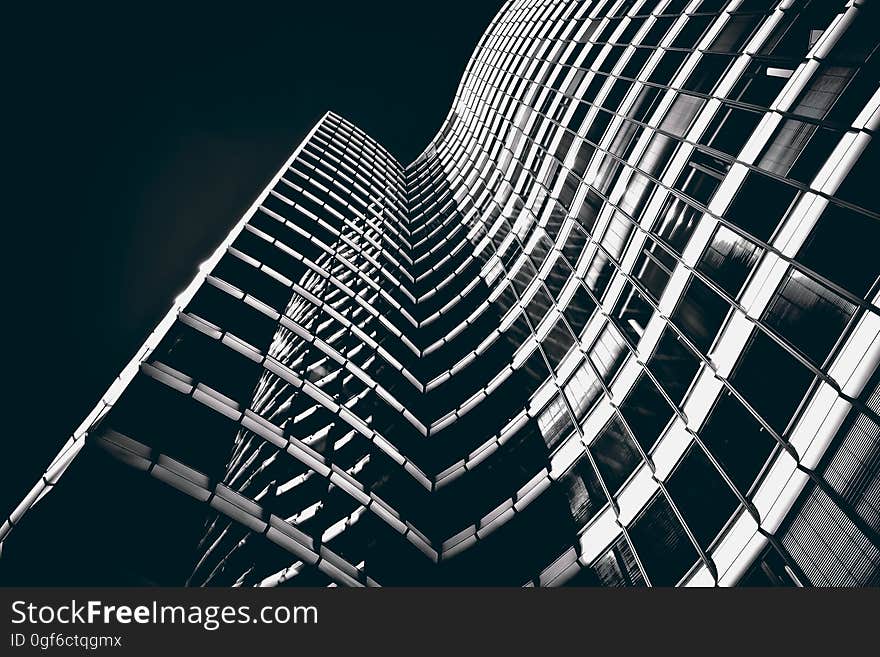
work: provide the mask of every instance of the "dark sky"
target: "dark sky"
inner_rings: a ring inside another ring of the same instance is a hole
[[[5,142],[4,267],[7,403],[0,470],[0,514],[5,515],[29,487],[194,274],[316,120],[330,109],[357,123],[406,164],[418,155],[442,124],[470,53],[501,2],[321,2],[245,3],[233,12],[209,5],[202,8],[160,10],[149,4],[121,10],[39,7],[33,15],[7,19],[7,29],[16,33],[4,88],[7,135]]]

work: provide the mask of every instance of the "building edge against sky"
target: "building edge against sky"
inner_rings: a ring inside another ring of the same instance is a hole
[[[614,0],[594,2],[508,2],[489,26],[466,69],[448,118],[428,149],[407,168],[344,118],[330,112],[316,125],[209,260],[0,531],[5,561],[20,563],[25,552],[77,528],[75,556],[109,581],[230,585],[582,584],[587,585],[875,585],[880,583],[880,311],[878,305],[877,125],[880,120],[875,1]],[[163,548],[166,524],[190,531],[191,550]],[[179,500],[196,510],[172,523]]]

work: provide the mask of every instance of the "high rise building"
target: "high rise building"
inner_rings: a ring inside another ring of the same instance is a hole
[[[445,124],[421,156],[407,167],[338,114],[325,114],[210,259],[0,532],[10,559],[32,525],[61,540],[58,558],[107,580],[220,585],[711,585],[764,584],[854,586],[880,584],[880,258],[880,208],[874,186],[879,168],[878,3],[867,0],[512,0],[495,17],[470,60]]]

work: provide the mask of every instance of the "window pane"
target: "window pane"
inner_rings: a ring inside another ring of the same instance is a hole
[[[646,583],[628,543],[624,537],[620,537],[608,551],[593,563],[592,569],[603,586],[610,587],[646,586]]]
[[[880,213],[880,200],[876,191],[876,173],[880,168],[880,139],[875,137],[871,139],[835,194],[839,198],[875,213]]]
[[[621,412],[632,431],[636,439],[646,452],[650,450],[658,439],[662,431],[673,415],[673,410],[648,375],[643,373],[621,406]]]
[[[655,303],[659,301],[667,285],[676,264],[676,260],[652,238],[647,237],[642,252],[633,268],[633,274],[645,288]]]
[[[765,312],[763,320],[818,365],[822,364],[857,308],[824,286],[795,270],[790,270],[778,289]]]
[[[557,367],[572,345],[574,341],[574,339],[562,320],[558,320],[542,343],[543,348],[550,364],[553,369]]]
[[[581,284],[578,284],[574,294],[563,312],[573,331],[579,335],[584,328],[595,309],[595,303],[586,290]]]
[[[801,363],[760,330],[756,331],[730,379],[733,386],[742,393],[745,398],[770,426],[780,434],[784,433],[791,417],[797,409],[813,379],[812,373]]]
[[[877,246],[880,242],[880,221],[830,203],[798,254],[797,260],[856,295],[863,296],[874,283],[880,271],[880,260],[877,256]]]
[[[721,396],[699,432],[700,437],[734,483],[743,494],[747,493],[776,445],[776,441],[772,437],[740,402],[730,392],[722,392]]]
[[[676,196],[669,194],[652,228],[652,232],[662,238],[663,241],[677,253],[681,255],[693,232],[702,213]]]
[[[830,456],[826,456],[827,463],[822,476],[834,490],[848,503],[861,520],[875,532],[880,534],[880,425],[874,418],[880,414],[880,382],[868,387],[861,397],[868,410],[864,410],[854,407],[850,412],[848,423],[841,431],[842,440]],[[875,375],[875,380],[880,380],[880,375]]]
[[[597,298],[601,299],[607,289],[614,271],[614,268],[609,257],[603,252],[597,251],[594,256],[589,268],[584,276],[584,281]]]
[[[627,282],[612,312],[612,316],[616,323],[633,344],[637,344],[643,333],[654,310],[630,281]]]
[[[679,94],[675,99],[666,114],[659,127],[662,130],[673,134],[679,137],[683,137],[687,131],[695,117],[706,101],[704,99],[686,94]]]
[[[763,555],[757,559],[755,563],[736,585],[742,587],[765,587],[774,586],[792,587],[798,586],[784,560],[771,544],[765,550]]]
[[[794,119],[786,119],[780,125],[756,165],[780,176],[794,179],[806,183],[810,183],[842,135],[837,131]]]
[[[807,488],[811,491],[779,540],[814,585],[834,587],[877,586],[880,582],[880,549],[847,517],[836,503],[818,486],[812,484]],[[830,541],[829,537],[841,537]]]
[[[698,370],[700,362],[695,353],[681,341],[673,329],[666,327],[663,332],[654,353],[647,363],[648,368],[654,375],[661,386],[673,402],[680,405],[686,392]]]
[[[791,109],[792,113],[816,119],[824,119],[839,98],[857,69],[850,67],[822,64],[819,69],[810,80],[807,87],[801,94]]]
[[[618,420],[613,418],[590,447],[599,471],[611,494],[615,494],[640,463],[642,459],[634,443]]]
[[[747,176],[726,213],[728,220],[761,240],[768,241],[786,214],[797,194],[797,189],[782,182],[752,171]]]
[[[694,344],[697,348],[706,354],[730,309],[729,304],[713,291],[702,281],[693,276],[680,302],[671,316],[673,321]]]
[[[607,499],[602,489],[594,469],[587,456],[583,455],[578,460],[561,478],[560,482],[566,493],[572,518],[577,528],[581,528],[607,504]]]
[[[541,414],[538,418],[538,425],[542,436],[549,449],[553,449],[560,443],[562,439],[571,427],[571,419],[564,401],[561,397],[555,397]]]
[[[733,156],[737,156],[762,117],[760,113],[740,108],[733,108],[725,105],[720,108],[704,134],[700,142],[718,151]]]
[[[582,419],[602,393],[602,387],[589,364],[583,363],[564,387],[564,392],[578,420]]]
[[[623,339],[610,322],[604,328],[594,343],[589,353],[590,358],[606,385],[610,384],[629,352]]]
[[[653,586],[675,586],[698,559],[698,555],[663,493],[659,493],[629,528],[630,538]]]
[[[734,512],[739,502],[736,496],[697,444],[693,443],[666,483],[669,492],[681,514],[697,540],[703,548],[707,548]]]
[[[721,224],[716,231],[709,245],[697,264],[697,269],[706,275],[733,298],[737,297],[746,279],[756,263],[760,254],[758,247]]]
[[[676,182],[675,187],[703,206],[708,206],[723,178],[729,169],[729,164],[708,154],[695,150],[688,163]]]

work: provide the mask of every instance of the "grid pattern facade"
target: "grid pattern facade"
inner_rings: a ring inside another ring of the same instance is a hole
[[[845,0],[602,0],[591,2],[515,0],[506,4],[478,43],[444,125],[424,153],[406,168],[360,129],[331,112],[319,122],[217,251],[2,530],[2,537],[50,487],[84,445],[97,447],[211,508],[190,585],[352,585],[463,584],[641,586],[767,584],[857,586],[880,584],[880,332],[877,195],[870,185],[880,164],[875,133],[879,121],[877,2]]]

